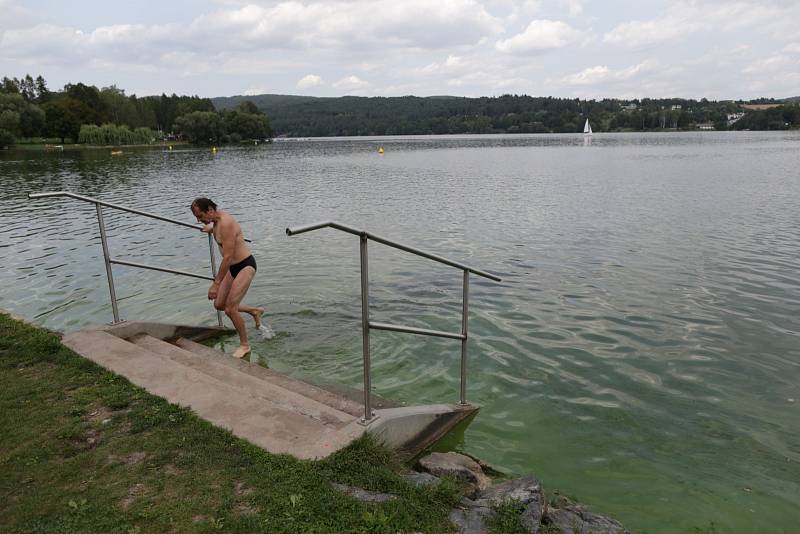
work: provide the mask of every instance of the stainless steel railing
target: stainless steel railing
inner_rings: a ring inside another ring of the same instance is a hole
[[[112,269],[112,264],[122,265],[144,269],[165,272],[190,277],[212,280],[216,277],[217,269],[212,234],[208,234],[212,276],[208,276],[189,272],[117,259],[111,257],[109,252],[107,235],[101,207],[104,206],[154,219],[201,231],[202,227],[192,224],[128,207],[65,191],[56,191],[58,192],[30,193],[27,197],[31,199],[54,197],[67,197],[94,204],[96,208],[102,247],[111,301],[114,324],[121,322],[118,307]],[[223,326],[222,314],[218,309],[217,316],[219,327]]]
[[[360,240],[362,331],[362,340],[364,391],[364,417],[360,422],[366,426],[376,417],[371,408],[370,338],[370,329],[401,332],[455,339],[461,340],[461,365],[460,404],[466,405],[466,372],[467,358],[469,272],[498,282],[502,279],[491,274],[419,249],[393,241],[371,233],[353,228],[333,221],[327,221],[304,226],[300,226],[286,229],[287,236],[291,236],[328,227],[359,236]],[[370,240],[445,264],[463,270],[462,317],[461,333],[455,333],[425,329],[407,326],[375,322],[369,321],[369,305],[368,246],[368,240]]]

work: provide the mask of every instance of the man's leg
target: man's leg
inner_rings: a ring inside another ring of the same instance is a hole
[[[266,309],[259,307],[254,307],[243,304],[240,304],[238,309],[241,312],[247,313],[252,316],[255,322],[256,328],[260,328],[261,324],[261,318]]]
[[[241,270],[235,279],[233,279],[225,302],[225,312],[234,324],[240,339],[240,347],[234,352],[234,356],[238,358],[242,358],[250,352],[250,348],[247,335],[246,326],[242,317],[239,312],[241,301],[246,293],[255,274],[255,269],[249,266]]]
[[[214,302],[214,305],[217,310],[224,311],[226,306],[226,302],[233,280],[232,275],[228,272],[223,280],[218,289],[218,294]],[[248,306],[240,303],[238,310],[241,312],[247,313],[253,317],[257,329],[261,326],[261,317],[265,311],[264,308]]]

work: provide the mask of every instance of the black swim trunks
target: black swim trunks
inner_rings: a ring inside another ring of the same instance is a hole
[[[229,269],[232,277],[235,279],[236,277],[243,268],[250,266],[255,270],[257,270],[256,260],[252,254],[243,260],[235,264],[230,265]]]

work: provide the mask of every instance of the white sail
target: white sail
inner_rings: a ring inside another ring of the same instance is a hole
[[[584,130],[584,135],[592,135],[592,130],[588,120],[587,118],[585,123]]]

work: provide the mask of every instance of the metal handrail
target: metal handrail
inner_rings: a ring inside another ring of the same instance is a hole
[[[202,227],[182,221],[165,217],[117,204],[99,200],[94,198],[76,194],[65,191],[56,191],[58,192],[31,193],[27,196],[30,199],[52,197],[68,197],[79,200],[113,208],[132,213],[156,219],[178,225],[202,231]]]
[[[483,277],[500,282],[501,278],[491,274],[442,257],[413,247],[384,238],[375,234],[350,227],[334,221],[328,221],[286,229],[287,236],[291,236],[327,227],[337,229],[354,235],[363,236],[391,247],[408,252],[457,268],[468,271]]]
[[[208,234],[212,276],[209,276],[172,269],[112,258],[108,248],[108,240],[101,207],[104,206],[189,228],[202,231],[203,227],[189,223],[117,204],[65,191],[55,191],[57,192],[28,193],[28,199],[55,197],[67,197],[91,203],[96,207],[108,283],[114,320],[114,324],[121,322],[118,307],[111,265],[116,264],[198,278],[209,280],[214,280],[217,274],[217,270],[212,235]],[[223,327],[222,313],[217,309],[218,326]]]
[[[366,426],[376,418],[371,408],[371,386],[369,333],[371,329],[401,332],[461,340],[461,364],[460,405],[466,405],[466,375],[468,326],[468,304],[469,272],[499,282],[501,278],[491,274],[428,252],[364,231],[333,221],[327,221],[286,229],[287,236],[292,236],[328,227],[359,236],[360,241],[362,329],[362,344],[364,379],[364,418],[359,421]],[[370,239],[388,246],[439,262],[463,270],[462,315],[462,328],[460,334],[385,323],[372,322],[369,320],[368,253],[367,244]]]

